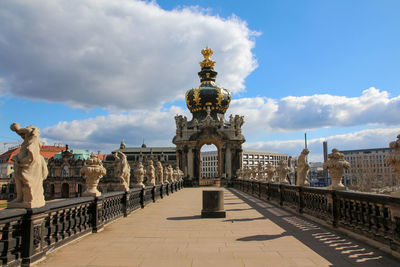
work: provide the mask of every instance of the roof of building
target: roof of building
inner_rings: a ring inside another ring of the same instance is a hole
[[[69,149],[67,150],[73,154],[73,159],[76,160],[85,160],[89,158],[90,158],[91,152],[88,151],[90,150],[76,149]],[[60,152],[55,155],[54,154],[54,159],[58,159],[61,160],[62,158],[62,152]]]
[[[388,152],[395,151],[393,150],[395,149],[386,147],[384,148],[376,148],[364,149],[348,150],[340,150],[339,152],[346,154],[359,152],[366,153],[377,152],[381,151]]]
[[[44,145],[46,146],[42,146],[40,150],[40,154],[46,159],[48,159],[52,157],[56,154],[65,149],[65,147],[61,146],[50,146]],[[4,153],[0,155],[0,162],[3,163],[12,163],[12,159],[15,155],[19,153],[20,149],[20,146],[16,147],[14,147],[9,149],[9,150]]]
[[[117,152],[118,151],[120,151],[126,154],[133,153],[145,153],[143,152],[150,153],[167,153],[167,152],[171,153],[175,153],[176,151],[176,147],[125,147],[127,148],[119,149],[112,151],[113,154]]]

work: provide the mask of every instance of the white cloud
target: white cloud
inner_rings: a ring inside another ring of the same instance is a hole
[[[245,123],[243,127],[245,135],[250,138],[267,132],[273,132],[316,129],[324,127],[329,127],[367,125],[383,125],[392,126],[400,124],[399,118],[400,110],[400,96],[390,98],[388,93],[372,87],[363,91],[361,96],[357,97],[351,97],[328,95],[329,94],[296,97],[290,96],[277,100],[271,99],[264,97],[245,98],[233,100],[228,113],[241,114],[245,116]]]
[[[322,141],[328,141],[329,154],[334,147],[340,150],[348,150],[370,148],[374,148],[389,147],[389,142],[396,140],[397,135],[400,134],[400,128],[379,128],[375,129],[370,129],[338,135],[330,136],[326,138],[319,138],[308,140],[308,147],[310,151],[309,160],[314,161],[322,161],[323,156]],[[250,142],[244,144],[244,148],[254,149],[278,151],[282,153],[286,153],[293,156],[298,156],[304,147],[304,140],[287,140],[283,141]]]
[[[139,110],[130,112],[126,114],[113,114],[82,120],[77,120],[69,122],[63,121],[54,126],[43,129],[42,134],[43,138],[49,139],[66,144],[68,144],[72,147],[90,149],[94,151],[100,150],[104,152],[109,152],[118,148],[121,140],[124,139],[127,146],[140,146],[143,138],[147,145],[156,146],[173,146],[172,139],[175,134],[175,123],[174,116],[177,114],[183,114],[187,112],[178,107],[173,106],[169,109],[164,111],[148,110]]]
[[[46,0],[38,1],[2,0],[0,11],[0,76],[9,84],[11,93],[16,96],[53,102],[63,102],[75,107],[92,107],[115,108],[129,110],[151,106],[160,107],[162,103],[182,98],[186,90],[198,85],[196,74],[200,69],[198,62],[203,59],[199,51],[207,45],[214,49],[214,58],[219,75],[218,82],[235,92],[244,90],[244,79],[256,68],[257,64],[251,51],[254,46],[252,38],[257,34],[249,30],[245,22],[235,17],[224,19],[217,16],[212,16],[199,9],[191,8],[170,11],[162,10],[156,3],[130,0]]]

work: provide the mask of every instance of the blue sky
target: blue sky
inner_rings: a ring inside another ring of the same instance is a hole
[[[229,112],[245,115],[244,133],[247,141],[245,147],[275,150],[293,155],[300,154],[304,132],[308,133],[312,160],[321,160],[322,140],[328,140],[330,148],[351,149],[387,146],[400,132],[399,120],[400,102],[400,51],[399,47],[400,35],[399,1],[173,1],[138,2],[128,0],[110,1],[79,1],[42,1],[33,5],[22,1],[1,1],[0,9],[0,59],[0,142],[16,142],[19,138],[8,128],[14,120],[22,125],[32,124],[41,127],[43,141],[50,143],[67,143],[76,148],[86,148],[106,153],[118,147],[121,139],[131,146],[139,146],[144,138],[149,145],[170,146],[174,133],[174,115],[178,113],[190,116],[183,100],[184,92],[198,85],[197,72],[201,58],[200,49],[207,45],[214,49],[215,70],[219,72],[217,83],[233,91],[233,100]]]

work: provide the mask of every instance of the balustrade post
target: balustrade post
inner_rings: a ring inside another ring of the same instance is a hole
[[[122,201],[122,205],[123,215],[125,217],[127,217],[128,213],[128,207],[129,195],[129,191],[126,191],[124,194]]]
[[[267,190],[266,188],[267,192],[267,199],[269,202],[271,198],[270,197],[270,183],[267,183]]]
[[[280,206],[283,206],[284,199],[283,194],[283,185],[281,184],[280,183],[278,189],[280,198],[279,201]]]
[[[400,203],[392,203],[390,204],[391,224],[391,231],[392,235],[390,243],[390,247],[394,250],[396,251],[400,251]]]
[[[21,250],[21,257],[22,259],[21,266],[30,266],[34,262],[38,260],[44,256],[45,252],[43,249],[45,220],[47,213],[46,213],[49,209],[45,206],[40,208],[27,209],[27,213],[24,218],[22,223]]]
[[[258,192],[258,196],[261,200],[261,182],[258,182],[258,190],[259,188]]]
[[[303,192],[302,187],[299,186],[296,191],[297,196],[298,200],[298,212],[301,213],[303,212],[304,205]]]
[[[144,208],[145,204],[145,198],[144,200],[145,196],[145,190],[146,189],[142,188],[140,193],[139,195],[141,208]]]
[[[102,231],[104,227],[103,214],[103,208],[104,196],[99,196],[95,198],[93,206],[93,225],[92,232],[95,233]]]
[[[332,226],[336,227],[338,226],[339,216],[339,201],[337,200],[337,196],[336,191],[333,190],[327,194],[327,203],[329,207],[328,208],[331,212],[331,222]]]

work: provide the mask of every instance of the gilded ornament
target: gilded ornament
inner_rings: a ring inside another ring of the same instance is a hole
[[[190,90],[188,90],[185,95],[185,99],[188,107],[190,110],[191,107],[190,102],[188,98],[188,97]]]
[[[200,63],[201,68],[203,68],[208,67],[213,69],[215,64],[215,61],[213,61],[210,59],[213,53],[213,50],[207,46],[207,47],[202,50],[201,53],[203,54],[204,58],[205,59],[201,62]]]
[[[217,104],[216,102],[217,105],[221,105],[223,98],[223,97],[222,93],[221,88],[218,87],[216,88],[218,96],[216,100],[217,100]]]
[[[194,92],[193,96],[194,94],[194,98],[193,100],[197,103],[195,104],[200,105],[201,98],[200,95],[200,88],[196,88],[195,90],[194,88]]]

